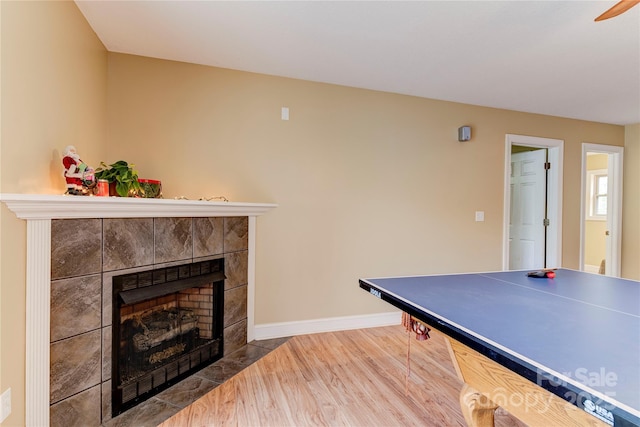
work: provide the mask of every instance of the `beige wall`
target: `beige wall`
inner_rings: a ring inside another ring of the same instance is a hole
[[[1,1],[2,63],[1,93],[2,97],[0,147],[0,193],[63,193],[64,187],[60,154],[66,145],[75,144],[86,162],[96,162],[106,156],[106,106],[107,60],[106,51],[72,1],[31,2],[27,1]],[[12,413],[1,425],[6,426],[24,425],[25,293],[25,222],[17,219],[3,204],[0,213],[1,252],[0,269],[0,393],[10,387],[12,392]]]
[[[624,127],[506,111],[117,54],[108,55],[72,2],[1,2],[2,53],[2,108],[0,192],[62,193],[60,151],[68,144],[75,144],[86,162],[93,165],[123,159],[135,163],[143,177],[162,179],[166,197],[181,195],[192,197],[224,195],[235,201],[275,202],[281,206],[258,220],[256,320],[259,324],[383,312],[391,309],[358,289],[357,278],[367,276],[500,269],[501,263],[504,136],[509,133],[565,139],[563,234],[563,265],[574,268],[578,266],[581,142],[625,145]],[[24,421],[24,359],[25,225],[3,206],[1,211],[0,312],[0,392],[12,387],[13,414],[2,425],[21,425]],[[638,251],[637,234],[623,237],[623,270],[635,274]],[[626,152],[635,150],[637,158],[624,166],[638,170],[638,128],[627,127]],[[465,144],[456,142],[456,129],[462,125],[472,125],[474,138]],[[638,221],[638,200],[625,204],[625,222]],[[291,121],[280,121],[280,107],[291,108]],[[485,210],[486,222],[474,223],[474,211]]]
[[[587,220],[585,223],[585,266],[600,267],[601,263],[606,257],[606,245],[605,234],[607,230],[606,221]]]
[[[601,154],[594,154],[587,156],[587,170],[591,170],[608,169],[608,155],[603,153]]]
[[[623,172],[624,173],[623,184],[624,189],[623,216],[622,257],[621,276],[632,279],[640,280],[640,124],[630,125],[625,127],[625,146]]]
[[[503,180],[505,133],[513,133],[563,139],[565,143],[563,230],[563,265],[578,268],[580,219],[581,144],[585,141],[619,146],[624,144],[624,127],[600,124],[465,105],[118,54],[109,54],[109,114],[111,162],[122,158],[136,164],[143,177],[162,179],[166,197],[181,195],[192,197],[224,195],[233,200],[279,203],[278,209],[258,219],[256,319],[258,324],[373,313],[389,310],[388,306],[364,294],[357,286],[358,277],[461,271],[496,270],[501,268]],[[474,138],[465,144],[456,141],[456,129],[462,125],[472,125]],[[486,222],[474,223],[474,211],[485,210]],[[280,120],[280,107],[290,107],[290,121]]]

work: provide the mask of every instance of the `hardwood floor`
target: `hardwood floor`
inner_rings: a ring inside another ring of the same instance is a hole
[[[389,327],[307,335],[294,337],[175,415],[163,423],[161,427],[238,426],[465,426],[458,402],[459,392],[462,386],[455,373],[443,335],[433,330],[429,341],[418,342],[411,335],[411,376],[406,387],[406,366],[408,335],[401,326]],[[520,422],[500,409],[496,415],[496,426],[523,426]]]

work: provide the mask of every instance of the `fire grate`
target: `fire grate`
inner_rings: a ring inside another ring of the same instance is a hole
[[[112,403],[112,415],[115,416],[138,404],[222,357],[223,351],[224,258],[168,267],[114,277],[113,282]]]

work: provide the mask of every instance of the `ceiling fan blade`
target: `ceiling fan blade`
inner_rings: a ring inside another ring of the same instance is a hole
[[[600,21],[608,19],[619,15],[625,12],[640,2],[640,0],[621,0],[616,4],[605,12],[596,18],[595,17],[595,21]]]

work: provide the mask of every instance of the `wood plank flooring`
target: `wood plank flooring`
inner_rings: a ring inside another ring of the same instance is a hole
[[[406,389],[406,361],[409,336],[401,326],[296,336],[161,424],[161,427],[242,426],[459,426],[465,425],[458,403],[459,392],[462,386],[455,373],[443,335],[433,330],[429,341],[417,342],[411,334],[411,375]],[[498,410],[496,417],[496,427],[524,426],[507,412]]]

